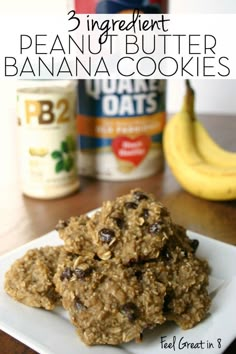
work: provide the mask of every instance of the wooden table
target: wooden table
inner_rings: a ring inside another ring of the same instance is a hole
[[[0,233],[0,253],[2,254],[44,234],[53,229],[60,218],[65,219],[72,215],[84,213],[100,206],[103,201],[128,192],[131,188],[140,187],[149,192],[153,192],[170,210],[174,221],[183,225],[187,228],[231,244],[236,244],[236,201],[226,202],[211,202],[194,197],[182,190],[167,167],[164,172],[143,180],[124,182],[107,182],[86,178],[81,178],[81,187],[80,192],[69,197],[57,200],[47,201],[35,200],[22,196],[18,186],[18,178],[13,179],[9,176],[10,184],[0,184],[0,208],[1,212]],[[221,145],[236,152],[236,117],[226,117],[202,116],[201,118],[212,134]],[[0,331],[0,354],[31,354],[35,352],[6,334]],[[224,353],[236,353],[236,341]]]

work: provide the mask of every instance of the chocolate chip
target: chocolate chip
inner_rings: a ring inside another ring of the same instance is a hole
[[[131,302],[129,302],[121,306],[121,313],[125,315],[127,317],[130,322],[134,322],[139,316],[139,310],[137,306],[133,303]]]
[[[172,258],[171,254],[167,247],[165,245],[161,251],[161,255],[163,259],[168,261],[169,260]]]
[[[125,204],[125,208],[128,209],[137,209],[138,207],[138,205],[134,202],[126,202]]]
[[[56,226],[56,228],[55,226],[56,231],[62,230],[68,226],[68,221],[60,220],[59,221]]]
[[[149,210],[146,208],[144,208],[142,213],[141,216],[145,219],[147,219],[149,215]]]
[[[76,309],[79,311],[82,311],[87,309],[85,305],[81,302],[80,298],[78,297],[79,296],[75,297],[74,301]]]
[[[125,222],[123,218],[119,217],[115,217],[112,219],[114,219],[117,225],[120,229],[123,229],[125,225]]]
[[[193,239],[192,241],[191,239],[191,246],[193,250],[194,253],[197,249],[199,245],[199,241],[197,239]]]
[[[65,279],[70,280],[73,275],[73,273],[71,269],[72,268],[66,267],[63,272],[62,272],[60,276],[60,280],[63,281]]]
[[[99,233],[100,240],[105,243],[110,243],[111,241],[115,236],[115,232],[111,229],[107,228],[104,228],[100,230]]]
[[[143,193],[144,192],[139,191],[135,191],[133,194],[135,198],[137,201],[146,200],[148,199],[148,196]]]
[[[137,279],[138,280],[142,280],[143,275],[142,271],[138,270],[136,271],[134,272],[136,273],[134,273]]]
[[[173,292],[171,293],[172,292],[168,293],[167,293],[164,298],[163,311],[165,313],[170,311],[170,307],[169,306],[171,302],[171,301],[174,296]]]
[[[76,274],[77,279],[83,279],[90,275],[92,272],[92,268],[90,267],[86,269],[83,269],[78,267],[74,270],[75,276]]]
[[[161,223],[157,222],[154,223],[150,225],[149,226],[148,231],[152,234],[157,234],[161,231],[163,226],[162,225]]]

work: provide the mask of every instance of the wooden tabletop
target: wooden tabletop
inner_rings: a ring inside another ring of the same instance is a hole
[[[13,179],[9,169],[9,183],[5,183],[8,178],[4,178],[4,183],[0,183],[0,254],[3,254],[52,230],[59,219],[66,219],[70,216],[84,213],[101,205],[102,201],[127,193],[131,188],[140,187],[147,191],[155,194],[170,210],[173,220],[189,229],[236,246],[236,201],[226,202],[211,202],[194,197],[182,190],[167,167],[163,172],[149,178],[136,181],[122,182],[108,182],[85,178],[81,178],[81,187],[79,193],[62,199],[47,201],[37,200],[22,196],[19,186],[17,174]],[[236,151],[236,117],[201,116],[201,120],[220,144],[226,148]],[[0,354],[35,354],[35,352],[0,330]],[[236,353],[236,343],[235,341],[225,353]]]

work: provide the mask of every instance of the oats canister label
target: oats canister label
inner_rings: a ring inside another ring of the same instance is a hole
[[[79,101],[77,124],[79,147],[79,166],[81,174],[107,180],[131,180],[151,176],[161,169],[163,165],[162,143],[162,134],[165,123],[165,80],[140,80],[124,79],[122,80],[79,80],[79,89],[78,93]],[[77,13],[95,13],[102,14],[133,13],[134,9],[139,9],[140,13],[159,13],[167,11],[167,0],[89,0],[85,1],[74,0],[75,9]]]
[[[79,185],[76,164],[76,146],[75,93],[75,84],[62,87],[58,86],[32,87],[22,88],[18,89],[17,106],[19,133],[19,141],[22,183],[23,193],[32,197],[43,198],[47,199],[60,197],[71,193],[77,189]]]
[[[79,83],[79,113],[77,119],[77,127],[79,143],[79,160],[80,172],[85,175],[95,176],[102,179],[119,180],[135,179],[149,176],[161,169],[163,160],[161,144],[162,138],[162,133],[165,122],[165,81],[161,80],[138,80],[125,79],[121,80],[81,80]]]

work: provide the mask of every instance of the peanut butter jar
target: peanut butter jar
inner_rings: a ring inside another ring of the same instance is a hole
[[[79,183],[76,159],[77,150],[76,143],[76,82],[64,81],[35,81],[33,82],[20,82],[20,86],[17,91],[17,115],[19,139],[19,154],[22,190],[25,195],[36,198],[45,199],[50,199],[62,197],[77,191],[79,187]]]

